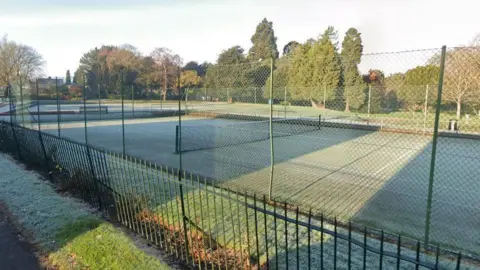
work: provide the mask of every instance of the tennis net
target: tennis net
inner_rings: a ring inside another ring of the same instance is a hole
[[[250,122],[235,123],[223,125],[184,125],[176,127],[176,153],[192,151],[218,148],[266,140],[270,139],[269,125],[271,121],[254,121]],[[320,118],[296,118],[294,119],[280,119],[272,121],[273,126],[272,131],[273,137],[281,137],[297,135],[319,130],[320,128]]]

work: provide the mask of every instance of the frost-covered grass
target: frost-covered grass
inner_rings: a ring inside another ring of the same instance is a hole
[[[164,269],[169,268],[157,259],[146,254],[137,248],[129,238],[116,228],[100,219],[84,204],[70,197],[62,196],[55,192],[52,186],[43,180],[35,173],[27,171],[5,155],[0,155],[0,169],[2,176],[0,180],[0,200],[7,206],[9,210],[19,221],[22,226],[32,234],[36,243],[48,254],[49,262],[56,265],[60,269],[106,269]]]

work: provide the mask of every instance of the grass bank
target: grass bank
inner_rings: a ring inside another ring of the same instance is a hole
[[[54,266],[58,269],[171,269],[166,263],[146,253],[137,247],[133,240],[119,229],[101,219],[85,204],[73,198],[61,195],[54,191],[54,187],[33,172],[27,171],[3,153],[0,157],[0,170],[2,174],[0,181],[0,199],[23,228],[31,235],[33,242],[46,257],[45,263],[49,266]]]

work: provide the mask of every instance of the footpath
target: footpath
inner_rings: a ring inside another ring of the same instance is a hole
[[[34,269],[41,269],[40,265],[30,245],[18,232],[12,224],[8,221],[6,213],[0,210],[0,264],[2,268],[6,270],[23,269],[27,270]]]

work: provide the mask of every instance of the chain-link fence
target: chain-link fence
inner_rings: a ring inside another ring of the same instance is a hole
[[[330,218],[337,217],[340,222],[352,221],[480,256],[477,246],[480,239],[480,233],[476,228],[480,204],[476,182],[479,168],[480,104],[480,48],[449,48],[378,54],[363,54],[360,59],[336,53],[334,57],[300,57],[294,54],[274,60],[268,59],[253,63],[219,64],[209,67],[200,86],[194,88],[135,85],[122,77],[110,85],[89,85],[88,78],[80,85],[44,87],[33,84],[29,91],[20,90],[20,83],[11,83],[10,110],[2,114],[3,119],[59,136],[185,171],[219,187],[266,195],[269,203],[280,202],[312,211],[313,215],[324,214]],[[27,106],[24,100],[33,100]]]
[[[26,128],[2,121],[0,125],[0,150],[10,153],[20,161],[44,173],[48,172],[50,181],[61,191],[84,200],[106,217],[116,221],[144,238],[153,245],[162,249],[171,256],[182,260],[193,268],[222,269],[335,269],[346,267],[356,269],[412,269],[469,269],[478,265],[478,261],[432,245],[421,246],[419,241],[350,223],[344,228],[335,220],[330,221],[322,216],[312,216],[311,212],[304,214],[297,208],[293,209],[287,204],[269,203],[265,195],[261,198],[251,194],[242,195],[237,192],[214,187],[204,179],[194,177],[186,172],[155,164],[129,156],[102,150],[42,132]]]

